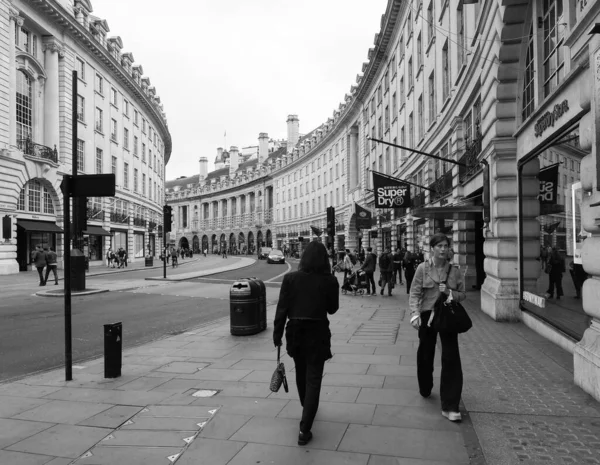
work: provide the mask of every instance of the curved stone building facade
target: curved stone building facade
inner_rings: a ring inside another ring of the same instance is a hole
[[[71,174],[73,155],[73,106],[77,108],[77,157],[79,174],[116,173],[116,197],[88,199],[88,226],[84,236],[84,251],[92,266],[102,263],[109,247],[126,249],[131,260],[143,259],[144,255],[154,255],[158,225],[162,222],[162,208],[164,188],[164,167],[171,155],[171,138],[161,102],[140,64],[135,63],[132,53],[124,52],[121,37],[111,35],[107,21],[94,16],[89,0],[0,0],[0,82],[5,92],[0,102],[0,214],[3,218],[3,240],[0,244],[0,275],[31,269],[31,253],[38,244],[56,249],[60,260],[63,250],[63,204],[60,186],[64,174]],[[73,70],[78,73],[76,102],[73,101]]]
[[[233,147],[218,171],[167,183],[167,201],[178,210],[173,230],[176,242],[215,237],[233,240],[270,234],[272,245],[302,248],[299,239],[314,239],[312,226],[323,229],[328,205],[336,207],[338,249],[374,246],[379,253],[386,246],[428,250],[428,236],[440,230],[450,235],[455,252],[454,262],[463,271],[472,298],[480,298],[481,310],[498,321],[522,321],[575,354],[575,382],[600,400],[600,315],[597,304],[600,294],[600,197],[598,179],[600,168],[597,153],[600,118],[600,35],[592,29],[600,20],[600,3],[569,0],[404,1],[390,0],[361,72],[329,120],[302,136],[295,116],[288,117],[288,139],[239,165]],[[405,209],[375,210],[373,194],[373,171],[411,182],[412,207]],[[354,202],[373,211],[372,230],[356,230]],[[549,270],[545,263],[553,252],[561,263]],[[377,139],[400,146],[396,147],[372,140]]]

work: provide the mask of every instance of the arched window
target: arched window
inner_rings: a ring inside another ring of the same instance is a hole
[[[17,71],[16,102],[17,134],[17,141],[23,141],[32,137],[32,112],[33,108],[32,103],[32,84],[31,79],[26,73],[21,70]]]
[[[37,180],[31,180],[24,186],[19,195],[18,210],[40,213],[54,214],[54,209],[51,195],[49,190],[41,183]]]

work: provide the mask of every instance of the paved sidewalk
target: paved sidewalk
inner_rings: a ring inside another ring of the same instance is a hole
[[[269,381],[276,362],[272,338],[273,305],[268,308],[268,330],[250,337],[231,337],[228,318],[123,352],[123,376],[115,380],[103,379],[103,359],[96,360],[74,369],[74,381],[66,383],[61,369],[0,386],[0,464],[15,465],[125,464],[130,465],[238,465],[259,464],[393,465],[495,464],[598,463],[600,455],[600,409],[598,403],[572,384],[572,357],[521,324],[496,323],[473,307],[480,299],[478,293],[468,293],[467,307],[474,320],[474,329],[460,337],[465,380],[462,424],[453,424],[441,416],[439,401],[439,353],[436,362],[434,394],[428,400],[418,396],[415,363],[417,333],[409,326],[406,295],[397,287],[393,297],[341,296],[341,309],[331,319],[334,357],[326,365],[313,442],[303,448],[296,445],[301,408],[297,399],[292,361],[284,355],[291,392],[270,393]]]

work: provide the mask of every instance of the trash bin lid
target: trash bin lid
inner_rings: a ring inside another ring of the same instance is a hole
[[[235,281],[231,287],[230,292],[231,295],[250,295],[251,293],[251,289],[250,282],[248,281]]]

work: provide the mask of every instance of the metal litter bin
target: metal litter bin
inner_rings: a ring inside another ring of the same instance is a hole
[[[230,290],[230,330],[231,334],[240,336],[257,334],[266,328],[266,298],[264,316],[261,307],[261,293],[263,293],[264,283],[256,278],[242,278],[234,282]]]
[[[122,323],[104,324],[104,378],[116,378],[121,376],[122,358]]]

